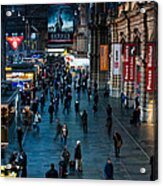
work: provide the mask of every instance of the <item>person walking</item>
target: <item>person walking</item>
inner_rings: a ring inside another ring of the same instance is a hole
[[[99,97],[97,91],[94,95],[94,104],[96,104],[97,106],[99,99]]]
[[[106,110],[107,112],[107,117],[113,118],[112,117],[112,108],[109,103]]]
[[[106,180],[113,180],[113,176],[114,172],[113,165],[110,158],[109,157],[105,165],[104,171],[104,175]]]
[[[79,102],[80,101],[76,100],[75,105],[75,109],[76,117],[79,113]]]
[[[74,156],[75,162],[75,167],[76,171],[82,172],[82,160],[81,145],[79,139],[76,143],[75,152]]]
[[[94,103],[93,107],[92,111],[93,110],[94,117],[95,117],[97,110],[97,105]]]
[[[83,132],[86,133],[88,132],[88,124],[87,120],[88,116],[86,110],[84,110],[82,116],[81,116],[83,128]]]
[[[68,99],[69,98],[65,97],[64,102],[63,115],[65,112],[65,110],[67,110],[67,114],[69,114]]]
[[[55,168],[54,164],[52,162],[50,170],[46,172],[45,177],[48,178],[58,178],[58,172]]]
[[[92,90],[91,91],[91,87],[88,87],[87,93],[88,95],[88,102],[90,102]]]
[[[37,111],[35,115],[34,114],[34,118],[33,129],[35,129],[36,127],[37,131],[38,133],[40,129],[39,127],[39,123],[41,122],[41,116]]]
[[[67,126],[68,125],[64,124],[61,132],[61,140],[65,146],[67,144],[68,130]]]
[[[18,159],[19,165],[20,165],[22,169],[20,170],[22,170],[21,177],[25,178],[26,176],[27,178],[27,157],[26,153],[22,150],[21,149]]]
[[[108,129],[108,136],[110,137],[111,136],[112,124],[112,117],[108,117],[107,120],[106,126]]]
[[[41,106],[41,112],[44,112],[45,100],[45,95],[42,93],[40,100]]]
[[[60,122],[60,119],[57,119],[56,122],[57,126],[56,127],[56,134],[54,138],[54,140],[57,140],[58,136],[61,135],[62,131],[62,126]]]
[[[50,103],[48,110],[48,111],[50,115],[50,122],[51,124],[53,120],[54,108],[54,107],[52,103]]]
[[[68,174],[67,169],[68,164],[69,166],[70,157],[70,153],[67,148],[66,146],[65,146],[61,156],[62,157],[64,162],[65,162],[66,168],[66,174]]]
[[[117,132],[116,131],[113,135],[114,144],[115,150],[115,155],[116,157],[120,157],[120,150],[122,146],[123,143],[121,135]]]

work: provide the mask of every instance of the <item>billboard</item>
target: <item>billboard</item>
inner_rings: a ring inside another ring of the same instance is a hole
[[[135,79],[135,59],[136,45],[131,43],[130,44],[126,44],[124,50],[124,81],[134,81]]]
[[[120,71],[121,57],[121,44],[113,44],[113,75],[120,75]]]
[[[108,71],[108,70],[109,66],[108,68],[109,64],[108,51],[108,45],[100,45],[100,71]]]
[[[49,5],[48,10],[48,43],[72,43],[73,41],[74,23],[74,15],[72,7],[70,5],[66,4],[58,5],[60,4],[55,4],[53,5]]]

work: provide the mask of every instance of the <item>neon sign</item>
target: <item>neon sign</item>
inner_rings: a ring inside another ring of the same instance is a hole
[[[18,46],[20,45],[24,38],[24,36],[10,36],[6,37],[6,39],[11,46],[13,50],[17,50]]]

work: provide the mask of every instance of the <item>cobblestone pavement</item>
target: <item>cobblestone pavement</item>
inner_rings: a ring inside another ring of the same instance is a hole
[[[60,118],[62,124],[66,121],[69,131],[67,146],[71,154],[71,160],[74,156],[74,149],[77,139],[81,141],[83,160],[83,174],[78,174],[76,173],[67,177],[71,179],[81,178],[90,179],[104,179],[103,172],[104,166],[108,157],[112,159],[114,170],[114,179],[121,180],[149,180],[150,175],[150,171],[149,159],[153,151],[154,143],[152,140],[154,136],[154,125],[143,125],[140,127],[131,126],[130,122],[131,109],[121,111],[120,107],[119,100],[114,98],[104,98],[102,93],[100,93],[99,100],[98,111],[95,117],[92,112],[93,101],[88,104],[87,98],[87,94],[82,92],[81,94],[80,107],[81,110],[86,109],[88,113],[88,133],[84,135],[82,128],[80,118],[79,116],[75,117],[74,105],[75,99],[75,92],[73,98],[71,108],[69,115],[62,113],[63,105],[59,104],[59,111],[56,117]],[[63,147],[59,139],[54,142],[54,137],[56,130],[55,118],[52,124],[49,123],[48,107],[50,101],[48,98],[44,111],[42,114],[42,121],[40,125],[40,133],[38,134],[33,131],[26,131],[24,137],[23,146],[28,158],[28,177],[33,177],[40,178],[45,177],[45,173],[49,168],[50,163],[55,163],[57,169]],[[115,129],[122,135],[123,141],[123,145],[120,158],[115,158],[113,142],[112,137],[109,137],[107,133],[106,122],[106,113],[105,108],[108,102],[110,103],[113,109],[113,128],[112,133]],[[11,152],[18,149],[17,140],[16,142],[16,135],[8,147],[6,154],[6,158],[1,162],[4,163]],[[140,174],[140,168],[144,168],[146,169],[146,174]]]

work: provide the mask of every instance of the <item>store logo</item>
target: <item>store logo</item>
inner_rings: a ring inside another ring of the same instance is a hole
[[[6,39],[11,46],[13,50],[17,50],[18,46],[20,45],[24,38],[24,36],[10,36],[6,37]]]

